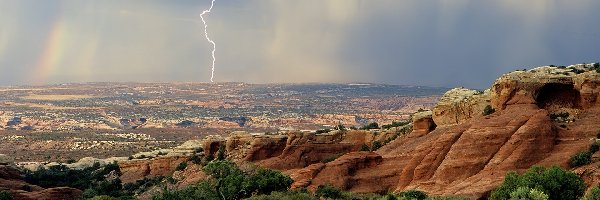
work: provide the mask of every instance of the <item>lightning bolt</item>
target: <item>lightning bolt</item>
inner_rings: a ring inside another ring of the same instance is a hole
[[[210,38],[208,32],[208,26],[205,20],[204,15],[210,13],[214,5],[215,1],[216,0],[212,0],[210,8],[208,10],[204,10],[200,15],[202,21],[204,25],[204,29],[206,40],[212,44],[213,46],[212,53],[211,51],[212,57],[211,73],[211,77],[210,81],[213,82],[214,82],[215,64],[216,59],[215,55],[216,47],[216,43],[212,40]]]

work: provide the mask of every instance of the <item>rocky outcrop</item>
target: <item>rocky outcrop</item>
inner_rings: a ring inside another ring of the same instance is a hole
[[[418,112],[414,114],[413,114],[412,118],[413,130],[413,134],[411,135],[421,135],[426,134],[430,132],[436,128],[437,126],[434,121],[432,116],[434,112],[430,111],[421,111],[423,112]]]
[[[597,104],[598,95],[600,91],[600,74],[594,71],[596,64],[581,64],[565,67],[544,66],[525,71],[517,71],[506,74],[497,79],[491,89],[492,101],[493,108],[504,109],[507,105],[516,104],[537,104],[542,108],[554,111],[561,108],[573,108],[578,109],[591,107]]]
[[[343,156],[332,162],[370,163],[361,168],[350,165],[314,164],[302,169],[292,170],[288,172],[294,178],[296,187],[314,188],[321,184],[330,183],[343,189],[355,192],[374,192],[385,193],[389,191],[399,192],[404,190],[417,189],[433,195],[462,195],[475,199],[483,197],[502,182],[504,176],[509,170],[523,171],[534,165],[548,166],[557,165],[568,168],[568,158],[580,151],[587,149],[600,127],[600,107],[596,102],[598,91],[596,87],[600,77],[595,71],[591,71],[593,65],[578,65],[563,68],[553,67],[544,67],[524,72],[514,72],[498,79],[490,91],[491,103],[498,110],[494,113],[486,116],[479,115],[472,105],[482,106],[487,102],[486,97],[476,97],[484,94],[472,92],[475,97],[463,97],[458,101],[443,99],[433,112],[434,124],[442,123],[436,129],[426,134],[413,134],[426,129],[428,123],[414,124],[414,132],[405,137],[400,137],[374,153],[373,157],[382,156],[375,162],[363,156]],[[551,112],[564,111],[574,113],[576,120],[565,122],[550,119]],[[592,171],[589,177],[592,181],[598,178]],[[478,102],[475,98],[485,99]],[[462,93],[455,91],[449,93]]]
[[[346,188],[354,182],[360,182],[360,177],[355,176],[357,171],[378,165],[382,162],[382,157],[376,153],[370,152],[353,152],[344,155],[334,161],[326,163],[316,163],[292,173],[292,179],[297,180],[292,186],[292,188],[307,188],[314,191],[318,185],[331,184],[336,187],[341,188]]]
[[[443,95],[437,105],[433,109],[432,117],[436,125],[440,126],[457,124],[465,122],[474,117],[481,116],[485,107],[490,104],[490,91],[488,90],[482,92],[480,91],[461,88],[455,88],[450,90]]]
[[[359,150],[361,145],[365,143],[364,136],[361,138],[355,138],[363,141],[344,141],[344,132],[337,132],[326,134],[320,134],[296,132],[288,135],[287,141],[285,147],[281,153],[275,157],[263,160],[258,162],[258,165],[269,168],[283,170],[301,168],[334,157],[338,157],[345,153]],[[355,133],[351,133],[353,136]]]
[[[247,152],[245,155],[244,160],[253,162],[262,160],[278,156],[282,154],[286,146],[288,138],[287,136],[272,136],[266,137],[255,137],[251,142]]]
[[[0,191],[8,191],[12,195],[14,199],[19,200],[30,200],[45,199],[49,200],[58,199],[82,199],[82,191],[77,189],[65,187],[51,188],[45,189],[41,187],[34,185],[29,184],[24,181],[19,171],[13,167],[7,166],[0,166]]]
[[[180,163],[189,161],[190,157],[159,157],[159,158],[144,160],[136,160],[118,163],[122,174],[120,178],[123,183],[129,183],[146,178],[154,177],[159,176],[170,176],[175,170]]]

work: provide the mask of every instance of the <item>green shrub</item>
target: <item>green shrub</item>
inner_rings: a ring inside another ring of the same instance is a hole
[[[197,155],[193,155],[190,159],[191,162],[197,165],[201,165],[202,163],[202,159],[201,157]]]
[[[206,174],[210,176],[209,180],[203,181],[197,185],[182,190],[172,191],[166,191],[162,194],[156,196],[152,199],[162,200],[173,199],[240,199],[247,198],[253,195],[258,195],[269,194],[273,192],[284,192],[288,190],[293,182],[291,178],[282,174],[281,172],[269,169],[260,168],[247,174],[242,171],[233,163],[224,159],[223,161],[214,161],[207,164],[203,169]]]
[[[118,178],[110,180],[107,180],[110,174],[120,176],[121,172],[117,162],[101,167],[99,163],[95,163],[93,166],[82,169],[71,169],[63,165],[52,166],[47,168],[41,168],[36,171],[25,171],[24,180],[31,184],[41,186],[46,188],[59,187],[70,187],[79,189],[84,191],[84,198],[90,198],[105,195],[116,197],[124,196],[128,196],[128,194],[122,191],[121,180]]]
[[[468,197],[458,196],[438,196],[434,197],[430,197],[426,199],[428,200],[469,200],[469,198]]]
[[[548,168],[534,166],[528,170],[524,174],[520,176],[515,172],[508,172],[502,184],[492,192],[489,199],[494,200],[499,200],[510,199],[510,195],[518,189],[522,187],[533,188],[547,195],[550,200],[575,200],[581,198],[585,191],[586,186],[581,178],[572,172],[562,169],[559,167],[555,166]]]
[[[119,198],[113,197],[106,195],[102,195],[100,196],[93,196],[95,197],[88,199],[91,200],[119,200]]]
[[[296,191],[292,191],[290,192],[274,192],[269,195],[259,195],[248,198],[247,200],[318,200],[318,198],[311,194],[307,192]]]
[[[396,196],[406,199],[415,200],[424,200],[428,198],[427,194],[421,191],[415,190],[409,190],[401,192]]]
[[[123,189],[127,194],[131,195],[138,194],[144,192],[153,186],[159,185],[165,178],[164,176],[155,176],[157,177],[145,178],[137,181],[133,183],[128,183],[123,185]],[[172,180],[172,177],[168,177],[171,178]]]
[[[547,200],[549,199],[548,195],[547,195],[540,191],[536,189],[532,189],[527,187],[519,187],[514,191],[510,193],[510,200]]]
[[[366,130],[375,129],[379,129],[379,124],[375,122],[373,122],[369,124],[362,127],[361,130]]]
[[[582,199],[585,200],[600,200],[600,187],[595,187]]]
[[[600,143],[599,143],[595,141],[591,144],[593,145],[590,145],[589,152],[593,154],[594,153],[598,151],[599,149],[600,151]]]
[[[483,112],[483,116],[486,116],[491,114],[495,112],[496,110],[494,108],[493,109],[491,105],[487,105],[484,109]]]
[[[392,194],[387,194],[386,196],[381,199],[383,200],[398,200],[398,198]]]
[[[249,183],[252,186],[248,188],[252,193],[261,194],[269,194],[275,191],[287,191],[291,186],[293,182],[291,178],[281,173],[281,172],[270,169],[259,168],[254,175],[250,176]]]
[[[321,197],[335,199],[341,199],[343,196],[341,190],[331,185],[321,185],[319,186],[318,186],[316,192],[315,190],[315,194],[317,197]]]
[[[0,191],[0,200],[13,200],[13,197],[9,192],[5,191]]]
[[[184,161],[182,162],[177,166],[175,170],[178,171],[182,171],[186,169],[188,165],[187,161]]]
[[[322,134],[331,132],[331,129],[319,129],[321,130],[317,130],[316,133],[317,134]]]
[[[360,151],[370,151],[370,147],[366,144],[362,144],[364,145],[361,145]]]
[[[379,141],[374,141],[371,148],[371,151],[375,151],[382,147],[384,145]]]
[[[577,167],[585,165],[591,163],[592,153],[588,152],[589,151],[583,151],[585,152],[580,152],[574,155],[569,161],[570,166],[573,167]]]

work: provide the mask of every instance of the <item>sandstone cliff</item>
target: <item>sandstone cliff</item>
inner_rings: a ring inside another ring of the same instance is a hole
[[[447,93],[433,112],[433,120],[438,127],[429,133],[423,133],[423,127],[415,127],[413,133],[395,140],[374,153],[352,153],[345,155],[330,163],[310,165],[306,168],[290,171],[291,176],[296,180],[294,187],[307,187],[312,190],[321,184],[330,183],[337,187],[355,192],[385,192],[415,189],[438,195],[463,195],[473,198],[483,197],[501,183],[506,172],[510,170],[522,171],[534,165],[550,166],[557,165],[568,168],[568,159],[574,154],[587,148],[600,128],[598,123],[600,108],[597,103],[600,74],[592,70],[595,65],[576,65],[567,67],[542,67],[527,71],[521,71],[510,73],[499,78],[489,91],[483,93],[462,89],[455,89]],[[552,120],[550,115],[557,112],[568,112],[574,120],[568,121]],[[482,111],[486,104],[491,104],[497,111],[490,115],[482,116]]]

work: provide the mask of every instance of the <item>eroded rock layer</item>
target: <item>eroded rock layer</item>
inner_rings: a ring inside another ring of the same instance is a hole
[[[397,192],[410,189],[415,189],[438,195],[462,195],[474,198],[483,197],[500,184],[508,170],[523,171],[534,165],[548,166],[557,165],[568,168],[568,159],[577,152],[587,149],[600,127],[598,123],[600,111],[597,101],[599,89],[600,74],[592,70],[595,65],[588,64],[565,67],[542,67],[527,71],[514,72],[503,76],[496,81],[490,91],[489,101],[479,95],[487,94],[464,90],[451,92],[457,98],[448,98],[434,109],[433,116],[434,123],[443,125],[428,133],[423,134],[423,127],[417,128],[411,133],[394,141],[372,154],[347,154],[330,163],[311,165],[302,169],[287,171],[296,180],[294,187],[306,187],[313,189],[322,184],[330,183],[337,187],[355,192]],[[489,102],[498,111],[486,116],[479,114],[481,106]],[[549,117],[556,112],[568,112],[572,121],[562,121]],[[459,96],[470,92],[473,97]]]

